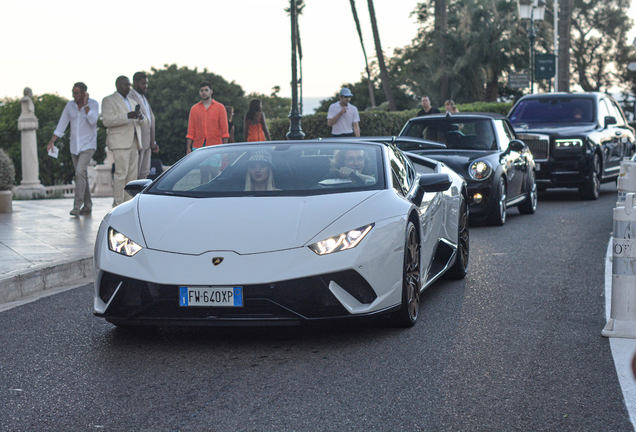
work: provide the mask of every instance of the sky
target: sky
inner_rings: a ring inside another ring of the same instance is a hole
[[[34,94],[57,93],[70,99],[73,82],[86,82],[91,98],[99,100],[115,91],[115,79],[120,75],[131,77],[137,70],[148,71],[153,67],[161,69],[166,63],[208,70],[240,85],[246,93],[255,92],[270,94],[274,86],[281,86],[281,96],[291,96],[291,49],[290,18],[284,11],[290,0],[197,0],[162,2],[144,0],[130,1],[91,2],[72,0],[42,1],[3,1],[0,37],[3,41],[0,74],[0,97],[21,97],[24,87],[31,87]],[[364,59],[348,0],[305,0],[306,6],[300,18],[300,31],[303,53],[303,96],[326,97],[336,93],[344,82],[358,82],[364,69]],[[416,19],[409,16],[418,2],[409,0],[374,0],[383,51],[391,54],[394,48],[408,45],[417,33]],[[368,56],[375,55],[367,1],[358,0],[356,4]]]
[[[24,87],[31,87],[34,94],[55,93],[70,99],[73,82],[86,82],[91,98],[99,100],[115,91],[115,79],[120,75],[131,77],[137,71],[150,71],[151,67],[160,68],[168,64],[208,70],[240,85],[246,93],[256,92],[270,94],[274,86],[281,86],[281,96],[290,97],[291,67],[290,19],[284,11],[290,0],[199,0],[160,2],[145,0],[112,0],[108,3],[74,0],[6,2],[2,6],[3,23],[0,30],[2,60],[0,70],[0,97],[21,97]],[[305,97],[328,97],[337,92],[343,83],[359,81],[364,70],[364,59],[348,0],[305,0],[306,6],[299,22],[303,53],[303,92]],[[408,45],[417,34],[418,24],[410,15],[417,5],[417,0],[374,0],[383,52],[390,56],[394,49]],[[376,56],[366,0],[358,0],[356,4],[368,57]],[[636,21],[636,0],[628,14]],[[636,35],[636,30],[631,31],[628,39],[630,43]]]

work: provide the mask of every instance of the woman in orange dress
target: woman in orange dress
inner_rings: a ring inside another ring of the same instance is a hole
[[[270,137],[265,118],[265,116],[262,110],[262,104],[260,99],[252,99],[248,111],[245,116],[244,123],[244,133],[247,142],[256,141],[269,141]]]

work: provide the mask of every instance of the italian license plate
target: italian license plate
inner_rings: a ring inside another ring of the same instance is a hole
[[[243,307],[243,292],[242,287],[221,287],[217,288],[207,287],[180,287],[179,306],[194,306],[217,307]]]

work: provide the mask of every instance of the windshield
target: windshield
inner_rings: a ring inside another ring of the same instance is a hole
[[[543,99],[534,99],[524,100],[520,102],[510,116],[510,121],[515,125],[522,123],[594,123],[594,101],[590,98],[545,98]]]
[[[381,145],[365,144],[331,143],[301,144],[271,143],[255,145],[221,145],[203,148],[195,151],[183,159],[156,181],[146,193],[195,197],[270,195],[278,196],[328,194],[364,190],[384,189],[384,183]]]
[[[450,117],[447,118],[427,119],[410,120],[400,135],[426,139],[436,141],[445,144],[448,149],[475,150],[497,150],[497,144],[492,122],[490,118],[474,119],[461,119]]]

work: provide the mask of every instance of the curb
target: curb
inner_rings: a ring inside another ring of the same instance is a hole
[[[43,265],[30,268],[13,275],[9,273],[8,277],[0,280],[0,304],[20,299],[21,298],[38,292],[46,290],[81,279],[93,277],[93,258],[91,254],[87,256],[69,261],[62,261],[55,263],[48,263]]]

